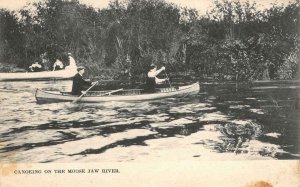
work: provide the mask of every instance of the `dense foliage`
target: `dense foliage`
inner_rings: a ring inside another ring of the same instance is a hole
[[[243,3],[239,1],[216,0],[212,9],[205,16],[199,16],[197,10],[179,7],[161,0],[129,0],[127,4],[117,0],[112,0],[107,8],[99,10],[82,4],[76,0],[43,0],[37,3],[30,4],[17,12],[0,9],[0,62],[10,63],[25,68],[34,61],[40,61],[42,57],[47,59],[46,67],[50,67],[56,59],[60,59],[67,64],[66,53],[71,52],[79,64],[87,66],[91,75],[106,78],[113,78],[118,79],[122,76],[134,79],[144,76],[149,64],[154,63],[167,66],[167,70],[174,75],[193,74],[200,78],[211,77],[221,80],[249,80],[272,79],[291,79],[296,77],[299,67],[299,0],[284,6],[274,4],[270,9],[258,10],[256,5],[247,1]]]

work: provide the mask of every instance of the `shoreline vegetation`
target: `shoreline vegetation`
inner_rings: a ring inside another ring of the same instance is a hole
[[[140,81],[145,77],[148,66],[152,63],[162,66],[166,66],[166,73],[174,78],[186,76],[200,80],[239,81],[278,80],[292,80],[299,79],[300,40],[299,35],[299,24],[300,0],[293,1],[286,5],[274,4],[268,9],[258,10],[257,5],[249,1],[242,1],[216,0],[213,7],[204,15],[200,15],[196,10],[178,6],[161,0],[129,0],[127,4],[120,0],[111,0],[109,6],[103,9],[96,9],[83,4],[76,0],[45,0],[27,5],[19,11],[0,10],[0,71],[4,72],[19,71],[26,71],[29,66],[36,61],[41,62],[49,71],[57,59],[68,65],[67,53],[71,52],[78,65],[83,65],[88,69],[90,79],[105,80],[117,80]]]

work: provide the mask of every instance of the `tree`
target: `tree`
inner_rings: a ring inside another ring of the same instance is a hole
[[[22,42],[24,39],[24,37],[21,30],[21,26],[19,22],[18,21],[17,16],[15,12],[11,12],[5,9],[0,9],[0,58],[0,62],[7,62],[13,64],[20,64],[22,59],[22,55],[23,47]]]

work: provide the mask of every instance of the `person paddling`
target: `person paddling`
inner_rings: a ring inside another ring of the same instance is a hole
[[[85,67],[81,66],[80,65],[77,69],[78,73],[73,77],[72,94],[75,95],[81,95],[84,90],[88,87],[89,87],[93,84],[97,82],[90,82],[83,79],[83,77],[82,77],[85,71]]]
[[[164,79],[160,79],[156,77],[156,76],[164,70],[165,70],[165,68],[164,66],[158,70],[157,71],[157,66],[155,64],[151,64],[150,67],[150,68],[147,74],[146,87],[145,92],[150,93],[154,93],[155,91],[156,85],[164,82],[169,79],[166,78]]]

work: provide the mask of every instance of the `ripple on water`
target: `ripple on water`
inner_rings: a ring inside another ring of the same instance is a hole
[[[34,162],[46,162],[50,161],[57,162],[65,162],[82,161],[86,162],[91,161],[103,161],[102,156],[98,153],[103,153],[115,147],[118,147],[122,141],[130,141],[130,139],[134,139],[138,137],[148,136],[156,133],[145,129],[133,129],[131,130],[127,130],[123,132],[113,133],[108,136],[94,136],[67,142],[55,145],[45,147],[41,147],[37,148],[31,150],[23,151],[21,157],[25,160],[32,155],[36,155]],[[90,159],[94,157],[97,159]]]
[[[257,140],[253,140],[249,142],[248,147],[248,154],[255,155],[259,154],[260,155],[267,159],[272,159],[270,158],[276,159],[277,156],[286,153],[279,145],[271,144],[272,143],[262,142]]]
[[[0,94],[1,105],[5,110],[1,112],[0,127],[1,145],[4,145],[0,157],[2,161],[31,162],[64,162],[135,161],[196,160],[200,159],[217,160],[271,159],[282,158],[286,155],[295,155],[299,157],[295,152],[291,153],[286,153],[286,146],[296,146],[291,141],[294,131],[298,126],[295,122],[297,118],[290,118],[286,116],[297,116],[292,109],[284,110],[280,107],[292,104],[286,98],[286,92],[280,95],[277,91],[276,96],[264,91],[257,93],[239,93],[238,98],[235,93],[228,92],[224,95],[225,90],[196,96],[191,98],[159,100],[150,102],[107,102],[96,104],[76,104],[73,108],[66,106],[66,103],[36,104],[34,93],[35,88],[58,90],[70,90],[71,83],[50,82],[46,82],[14,83],[5,83],[13,89],[22,89],[26,91],[7,94]],[[275,104],[274,115],[265,107],[274,107]],[[274,126],[273,121],[279,121]],[[277,115],[279,110],[282,115]],[[263,131],[268,128],[268,133]],[[294,98],[292,94],[288,98]],[[276,132],[286,132],[281,134]]]
[[[244,98],[247,100],[256,100],[256,98]]]
[[[113,116],[118,114],[120,112],[113,110],[98,110],[94,113],[97,115],[102,116]]]
[[[264,113],[264,110],[260,109],[255,109],[253,108],[248,110],[250,110],[250,112],[262,115],[266,113]]]
[[[226,121],[231,117],[224,114],[221,112],[214,112],[212,113],[206,113],[202,115],[202,116],[198,118],[198,120],[203,122],[204,121]]]
[[[144,141],[148,146],[137,146],[133,145],[129,147],[117,147],[113,149],[108,150],[101,155],[101,160],[106,161],[119,160],[128,162],[133,161],[157,161],[166,160],[171,161],[182,160],[180,161],[187,160],[230,160],[235,159],[233,160],[256,159],[271,159],[268,157],[264,157],[258,154],[236,154],[232,152],[220,153],[216,151],[212,151],[212,147],[215,147],[215,142],[223,143],[218,137],[222,135],[219,131],[199,131],[188,136],[182,136],[181,138],[173,137],[167,137],[163,139],[151,139]],[[100,159],[95,155],[89,157],[85,157],[81,160],[88,161],[95,161]],[[207,144],[204,147],[203,144]],[[199,144],[202,140],[203,142]]]
[[[169,111],[171,113],[196,113],[200,111],[207,110],[211,110],[215,109],[215,107],[211,107],[211,104],[209,103],[199,103],[195,104],[189,104],[180,106],[176,106],[172,107]]]
[[[185,118],[181,118],[176,120],[166,122],[150,123],[150,126],[154,128],[171,128],[175,126],[182,126],[196,122]]]
[[[102,127],[113,126],[117,126],[132,125],[143,122],[144,120],[144,118],[138,117],[136,118],[132,118],[134,119],[128,118],[123,118],[113,119],[109,118],[107,122],[106,120],[106,124],[102,125]]]
[[[6,144],[11,144],[7,147],[5,147],[5,149],[9,149],[11,147],[15,147],[22,146],[27,147],[24,145],[29,144],[34,144],[43,143],[47,144],[49,140],[50,141],[61,139],[60,134],[57,130],[55,130],[47,129],[47,131],[43,130],[28,130],[24,132],[18,133],[16,133],[12,135],[10,135],[10,141],[7,141]]]
[[[275,138],[277,138],[282,135],[280,133],[272,132],[273,133],[268,133],[264,135],[267,136]]]
[[[241,109],[250,108],[250,105],[232,105],[228,107],[231,109]]]
[[[145,119],[149,121],[155,122],[159,122],[168,120],[170,117],[168,114],[164,113],[159,113],[161,114],[149,115],[145,115]]]

